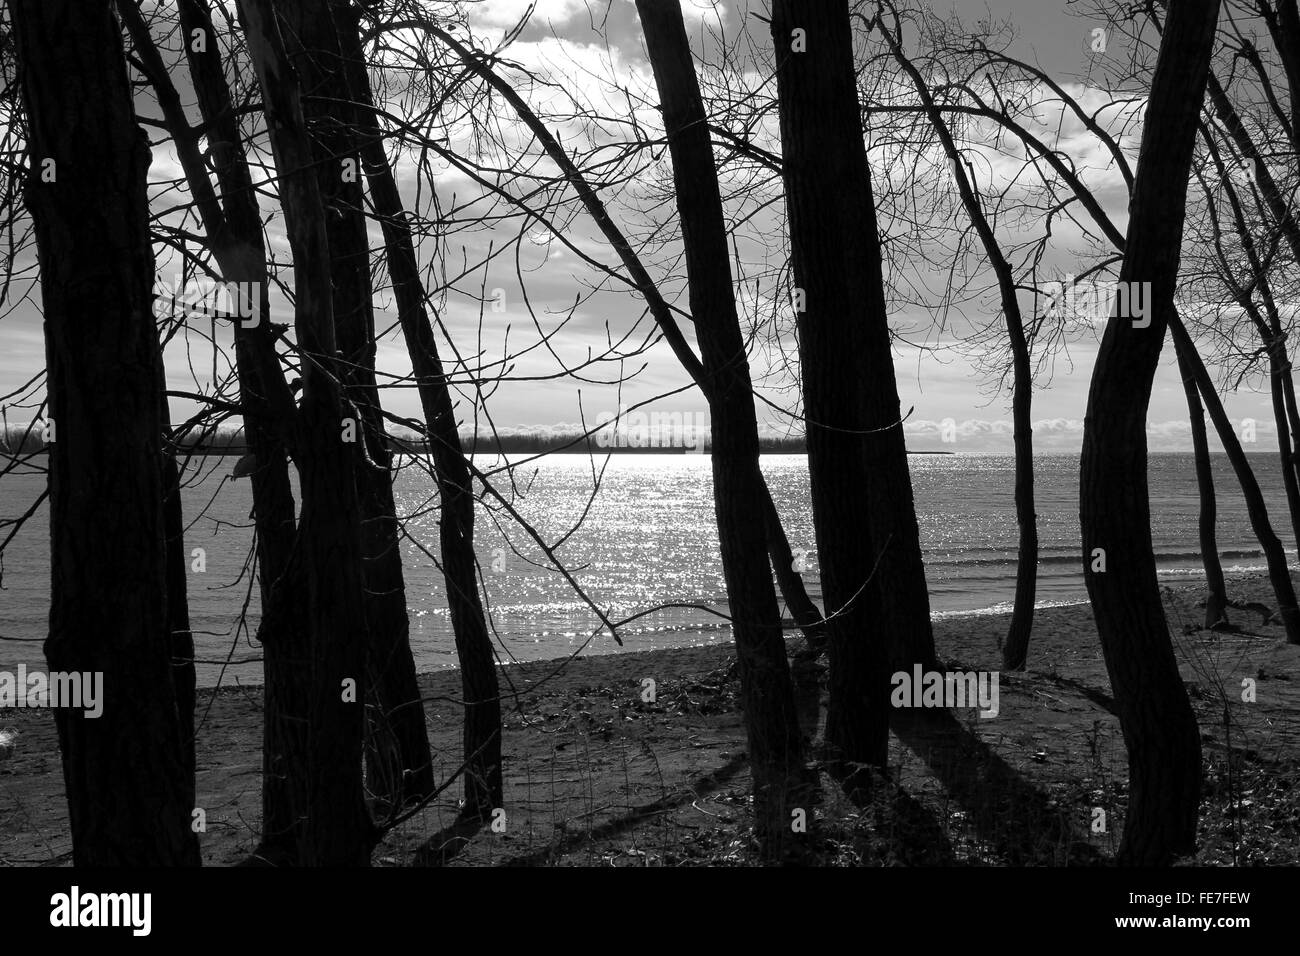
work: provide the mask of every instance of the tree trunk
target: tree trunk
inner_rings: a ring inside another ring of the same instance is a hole
[[[1194,849],[1200,788],[1200,744],[1198,728],[1178,668],[1161,599],[1152,544],[1147,475],[1146,414],[1166,327],[1178,323],[1173,313],[1188,182],[1199,113],[1205,90],[1219,7],[1218,0],[1186,0],[1170,9],[1146,111],[1120,283],[1151,282],[1149,325],[1138,329],[1131,319],[1116,314],[1109,321],[1098,354],[1089,393],[1081,465],[1080,507],[1086,580],[1129,755],[1130,799],[1118,860],[1126,865],[1164,865]]]
[[[187,586],[188,556],[185,549],[183,512],[180,487],[180,472],[176,458],[176,449],[171,440],[170,416],[165,389],[165,375],[160,349],[158,367],[162,448],[163,515],[165,544],[167,627],[170,638],[171,675],[174,687],[182,744],[182,753],[185,778],[189,786],[188,798],[192,806],[194,797],[193,784],[196,769],[194,716],[196,700],[196,687],[194,642],[190,626]]]
[[[1279,607],[1278,614],[1284,625],[1288,643],[1300,643],[1300,613],[1284,550],[1271,525],[1263,495],[1236,433],[1191,338],[1177,315],[1170,316],[1169,326],[1175,346],[1186,360],[1195,378],[1202,398],[1239,481],[1253,530],[1264,551],[1270,579]]]
[[[874,206],[857,97],[847,5],[800,6],[776,0],[771,26],[778,59],[778,92],[785,186],[795,283],[806,298],[806,310],[797,316],[814,519],[824,598],[830,670],[830,696],[825,737],[830,755],[842,765],[884,764],[887,754],[889,673],[935,662],[928,600],[895,383]],[[806,52],[794,52],[794,30],[798,29]]]
[[[428,433],[429,446],[441,502],[439,531],[444,580],[460,668],[464,701],[465,818],[484,821],[503,803],[500,694],[493,649],[480,597],[474,548],[474,497],[471,477],[458,431],[452,399],[428,314],[411,232],[376,119],[357,20],[352,16],[337,19],[353,98],[360,104],[361,156],[375,212],[385,239],[385,254],[401,326],[411,361]]]
[[[807,644],[802,656],[814,659],[825,647],[825,624],[820,611],[808,595],[801,576],[794,568],[794,556],[779,515],[764,480],[761,504],[763,510],[767,549],[780,593],[793,620],[803,633]]]
[[[766,551],[766,523],[753,517],[764,512],[756,418],[745,345],[736,310],[722,203],[705,115],[679,3],[660,0],[636,0],[657,85],[672,162],[676,201],[682,227],[690,303],[705,372],[713,386],[709,398],[713,440],[711,454],[716,518],[739,667],[754,792],[755,833],[766,859],[783,859],[795,849],[792,815],[806,806],[800,732],[774,588]]]
[[[120,33],[107,1],[16,0],[10,5],[32,160],[24,198],[33,218],[39,259],[46,345],[49,415],[55,426],[50,452],[51,613],[45,652],[51,671],[100,675],[98,718],[70,705],[55,709],[70,820],[76,866],[198,865],[200,849],[190,826],[194,790],[171,665],[161,401],[161,360],[152,303],[154,261],[150,237],[147,193],[148,141],[135,122]]]
[[[1280,364],[1279,374],[1285,405],[1285,416],[1288,424],[1291,441],[1289,452],[1289,464],[1300,482],[1300,410],[1297,406],[1293,375],[1293,366],[1284,344],[1279,346]]]
[[[180,0],[179,8],[190,75],[203,122],[211,126],[210,158],[220,193],[222,217],[208,226],[214,254],[227,282],[250,282],[257,295],[257,322],[235,322],[235,353],[245,434],[256,465],[249,477],[252,491],[261,615],[256,638],[262,646],[264,680],[262,834],[255,856],[272,861],[297,860],[306,808],[307,711],[309,667],[301,574],[292,560],[297,518],[283,436],[293,430],[297,412],[275,351],[275,333],[270,323],[269,288],[260,214],[207,0]],[[208,181],[202,168],[187,172],[196,196]],[[206,39],[201,45],[192,41],[198,30]]]
[[[432,793],[434,782],[425,719],[409,638],[409,625],[392,481],[391,459],[374,368],[376,350],[368,242],[361,179],[358,120],[340,51],[340,36],[333,17],[353,17],[348,5],[312,0],[283,7],[295,41],[289,45],[303,88],[303,109],[315,146],[317,182],[326,209],[335,330],[343,364],[347,419],[355,419],[355,479],[360,503],[365,585],[365,609],[370,638],[368,650],[369,728],[366,751],[368,790],[389,807],[398,807]]]
[[[1183,351],[1176,348],[1179,367],[1188,405],[1199,494],[1199,540],[1207,586],[1205,628],[1212,629],[1228,623],[1226,584],[1217,548],[1216,528],[1217,506],[1212,466],[1203,409],[1194,372]]]
[[[271,0],[241,0],[240,11],[261,90],[279,182],[279,193],[294,261],[295,329],[302,362],[302,392],[297,463],[301,479],[302,511],[295,560],[300,561],[305,582],[310,656],[307,804],[300,857],[307,865],[367,865],[374,836],[362,790],[366,626],[358,501],[353,476],[354,452],[343,439],[341,381],[333,322],[329,251],[324,210],[313,169],[314,156],[302,112],[299,87],[287,55]]]
[[[1293,448],[1283,377],[1285,360],[1277,355],[1277,349],[1269,348],[1270,393],[1275,423],[1283,481],[1292,528],[1292,533],[1298,549],[1300,549],[1300,485],[1294,465]]]
[[[1023,670],[1026,665],[1035,607],[1039,543],[1036,522],[1034,486],[1033,438],[1031,409],[1033,381],[1027,345],[1022,327],[1007,320],[1012,337],[1013,363],[1013,388],[1012,407],[1015,457],[1015,501],[1019,534],[1017,576],[1013,612],[1003,651],[1004,668],[1012,671]]]

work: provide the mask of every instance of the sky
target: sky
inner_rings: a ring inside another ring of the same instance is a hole
[[[486,403],[492,422],[503,430],[566,430],[644,401],[646,411],[680,412],[702,420],[706,407],[667,347],[627,348],[629,358],[581,368],[582,383],[558,373],[608,349],[611,340],[638,344],[653,331],[638,297],[606,291],[575,304],[575,296],[598,279],[578,254],[614,265],[616,257],[590,219],[578,214],[562,230],[566,246],[536,227],[509,258],[498,259],[481,281],[487,304],[453,293],[439,314],[461,356],[480,356],[488,372],[502,378]],[[943,315],[922,303],[894,301],[895,368],[909,446],[916,451],[1011,452],[1009,400],[960,340],[972,326],[1001,321],[988,297],[963,304],[962,315]],[[653,87],[632,0],[541,0],[508,56],[556,82],[558,90],[618,112],[620,85],[642,97],[635,113],[653,127]],[[1075,82],[1087,71],[1097,26],[1060,0],[939,0],[966,21],[1008,21],[1018,33],[1012,52],[1043,65],[1061,82]],[[1056,357],[1034,394],[1035,444],[1040,452],[1078,449],[1097,335],[1073,335],[1066,351]],[[672,206],[655,187],[665,173],[662,165],[633,178],[629,200],[617,199],[611,207],[629,235],[643,236],[656,228],[664,238],[651,258],[651,273],[686,308]],[[29,301],[0,319],[0,392],[8,392],[40,370],[44,359],[38,309]],[[1190,449],[1184,392],[1167,342],[1151,401],[1148,432],[1152,450]],[[759,388],[761,428],[782,435],[796,425],[789,376],[782,371],[782,349],[758,341],[750,359]],[[713,49],[718,31],[730,36],[747,31],[756,44],[770,43],[765,24],[743,16],[737,3],[682,0],[696,53]],[[200,321],[187,341],[178,340],[167,350],[169,385],[179,391],[207,387],[212,356]],[[470,22],[480,45],[490,44],[517,22],[529,5],[521,0],[484,0],[470,6]],[[1229,414],[1245,434],[1268,440],[1270,407],[1267,395],[1246,390],[1225,397]],[[781,224],[771,206],[756,212],[740,254],[752,260],[773,254],[762,239]],[[1108,213],[1123,227],[1125,196],[1117,173],[1096,166],[1092,171]],[[388,374],[401,376],[410,368],[400,336],[392,329],[380,342],[378,364]],[[438,168],[436,187],[442,201],[473,195],[471,178],[445,165]],[[470,259],[519,230],[517,224],[499,233],[488,229],[452,238]],[[940,247],[923,247],[908,267],[933,279],[949,268]],[[155,147],[151,178],[158,184],[177,175],[176,157],[166,143]],[[387,390],[384,404],[399,415],[420,415],[412,388]],[[525,92],[529,102],[540,106],[560,101],[558,91],[538,83]],[[408,204],[418,195],[414,167],[399,164],[399,181]],[[908,171],[893,168],[873,149],[873,176],[886,183]],[[1051,259],[1058,276],[1074,271],[1068,241]],[[288,255],[281,221],[270,224],[272,248],[280,259]],[[378,321],[386,329],[396,320],[390,296],[380,295]],[[292,305],[280,295],[274,321],[290,322]],[[508,138],[526,139],[506,115],[497,117]],[[741,289],[742,304],[776,294]],[[459,404],[463,426],[474,420],[473,402]],[[164,285],[175,267],[160,261],[159,276]],[[506,368],[497,364],[507,351],[515,353]],[[7,409],[10,421],[33,417]],[[174,420],[189,410],[177,399]],[[758,0],[749,9],[762,12],[766,4]]]

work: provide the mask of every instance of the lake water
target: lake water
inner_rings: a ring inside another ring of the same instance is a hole
[[[513,484],[502,474],[493,483],[549,542],[576,528],[558,551],[588,594],[615,620],[666,602],[703,604],[725,611],[707,457],[696,455],[612,456],[593,498],[593,461],[580,455],[555,455],[516,471]],[[1008,456],[910,456],[910,462],[933,611],[937,615],[1006,611],[1013,594],[1016,559],[1013,460]],[[184,495],[187,520],[186,548],[206,550],[206,573],[189,573],[189,595],[201,685],[260,682],[259,648],[249,635],[256,631],[257,587],[248,577],[251,496],[248,481],[228,479],[234,460],[211,457],[199,462]],[[524,660],[566,656],[586,644],[597,619],[503,510],[477,512],[477,542],[500,658]],[[48,529],[44,507],[7,550],[0,601],[0,669],[44,665],[41,649],[48,616]],[[1042,456],[1037,462],[1037,510],[1041,543],[1039,606],[1086,600],[1081,570],[1077,506],[1078,460],[1075,456]],[[1197,493],[1192,457],[1184,454],[1156,454],[1150,464],[1155,549],[1163,579],[1172,582],[1200,577],[1196,527]],[[421,671],[455,665],[455,655],[441,575],[414,542],[403,541],[412,646]],[[763,457],[762,465],[794,549],[808,551],[805,580],[815,601],[820,599],[805,458],[797,455]],[[627,652],[728,640],[725,622],[698,610],[659,610],[620,629]],[[1227,570],[1261,569],[1264,563],[1226,457],[1215,458],[1219,506],[1219,544]],[[399,512],[407,517],[410,536],[437,555],[437,497],[425,470],[406,466],[395,480]],[[1264,487],[1275,529],[1288,547],[1293,546],[1276,455],[1254,454],[1251,461]],[[20,515],[44,486],[42,475],[17,475],[0,480],[0,516]],[[605,634],[588,642],[583,654],[618,651]],[[247,631],[235,626],[246,601],[250,611]],[[486,471],[499,461],[482,457],[475,462]]]

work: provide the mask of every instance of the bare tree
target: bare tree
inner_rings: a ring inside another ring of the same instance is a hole
[[[167,559],[160,348],[153,319],[153,266],[146,187],[150,150],[134,119],[119,28],[108,3],[11,1],[32,162],[24,196],[35,223],[47,348],[50,437],[51,616],[46,655],[52,672],[76,674],[87,694],[97,685],[103,712],[95,717],[63,700],[56,712],[76,865],[198,865],[198,843],[189,826],[194,797],[193,763],[186,755],[193,710],[183,718],[178,708],[193,701],[174,681]]]
[[[364,609],[360,511],[353,475],[353,450],[345,439],[342,384],[345,379],[337,353],[331,292],[330,255],[325,211],[314,171],[314,155],[301,104],[301,89],[290,63],[275,9],[269,0],[243,0],[240,14],[262,92],[276,165],[280,173],[280,200],[294,257],[295,325],[302,362],[302,400],[297,424],[301,442],[295,456],[302,484],[302,514],[294,560],[301,563],[306,589],[310,679],[307,734],[307,802],[300,857],[308,865],[368,865],[374,834],[364,798],[359,770],[363,755],[366,614]]]
[[[262,838],[254,856],[280,862],[297,858],[306,803],[306,723],[308,660],[299,567],[291,561],[296,537],[296,507],[290,482],[287,449],[296,447],[294,399],[275,350],[277,331],[270,320],[269,281],[259,208],[233,98],[226,79],[217,32],[207,0],[183,0],[179,9],[191,82],[203,123],[213,130],[210,156],[217,187],[213,188],[199,145],[199,136],[187,117],[178,91],[135,1],[120,0],[118,7],[131,36],[136,57],[148,76],[171,136],[218,271],[224,279],[255,291],[254,321],[234,321],[235,358],[240,390],[238,403],[254,464],[249,472],[253,501],[261,611],[257,637],[264,650],[264,688]]]
[[[1080,505],[1086,581],[1129,754],[1131,796],[1119,858],[1125,864],[1161,865],[1194,849],[1200,788],[1200,736],[1175,659],[1158,586],[1152,543],[1147,477],[1146,412],[1164,335],[1172,320],[1187,189],[1201,105],[1207,83],[1219,0],[1190,0],[1173,7],[1166,26],[1147,104],[1120,283],[1150,282],[1150,322],[1140,327],[1117,307],[1105,330],[1090,389],[1081,465]]]
[[[776,0],[770,27],[776,55],[783,173],[795,285],[806,301],[797,304],[799,345],[816,536],[826,604],[830,686],[825,740],[844,770],[854,765],[884,764],[887,754],[889,672],[934,661],[928,601],[893,367],[874,204],[857,97],[847,5],[804,7]]]
[[[777,859],[787,856],[796,841],[790,819],[806,798],[799,726],[766,547],[766,523],[753,517],[763,513],[766,492],[758,466],[758,434],[745,345],[736,309],[722,201],[705,114],[678,0],[638,0],[637,6],[662,105],[686,257],[691,308],[701,352],[712,426],[712,464],[714,497],[722,559],[738,659],[753,775],[755,832],[766,857]]]
[[[954,173],[963,206],[977,234],[995,276],[1011,355],[1013,435],[1015,450],[1015,502],[1019,537],[1017,574],[1013,611],[1003,651],[1003,664],[1009,670],[1024,670],[1033,620],[1037,578],[1038,540],[1034,501],[1034,481],[1032,419],[1033,370],[1028,339],[1020,305],[1018,278],[996,235],[994,225],[972,181],[973,169],[960,151],[926,79],[903,50],[901,20],[893,3],[886,3],[893,24],[892,29],[885,23],[883,11],[875,21],[891,52],[912,83],[929,122]]]
[[[1217,503],[1203,407],[1195,374],[1185,351],[1178,351],[1179,368],[1188,405],[1200,504],[1198,518],[1198,534],[1207,584],[1205,627],[1213,629],[1228,623],[1226,582],[1217,548],[1216,531]]]
[[[356,11],[336,10],[351,94],[359,106],[359,148],[376,217],[383,231],[385,261],[391,280],[401,326],[430,438],[430,451],[441,504],[439,527],[440,552],[465,701],[463,745],[466,770],[464,818],[482,822],[502,803],[501,726],[500,692],[490,637],[479,591],[474,541],[474,492],[446,374],[426,307],[427,294],[420,277],[411,228],[387,154],[372,95]]]
[[[359,118],[340,46],[342,20],[357,16],[348,3],[311,0],[283,7],[290,51],[303,87],[303,112],[315,149],[315,171],[322,204],[330,212],[324,219],[329,247],[333,315],[344,388],[344,428],[352,427],[355,478],[361,514],[367,628],[367,683],[374,695],[367,749],[369,791],[396,807],[421,798],[434,790],[431,758],[410,643],[404,580],[392,483],[392,463],[375,372],[375,326],[360,156],[357,147]]]

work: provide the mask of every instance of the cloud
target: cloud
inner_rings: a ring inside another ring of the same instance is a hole
[[[718,21],[727,22],[727,10],[725,5],[717,0],[681,0],[681,8],[685,22],[708,20],[712,22]]]
[[[514,27],[524,16],[531,4],[535,6],[530,19],[531,24],[550,24],[554,26],[562,25],[587,8],[586,0],[482,0],[469,6],[469,20],[472,26],[479,28],[486,27],[508,29]]]
[[[946,418],[938,420],[910,420],[903,425],[910,449],[917,450],[951,451],[959,453],[1013,453],[1014,425],[1010,419],[964,419]],[[1035,453],[1076,452],[1081,448],[1084,429],[1083,419],[1056,417],[1034,420],[1032,424]],[[1189,451],[1191,447],[1190,426],[1186,420],[1148,421],[1147,429],[1149,451]],[[1263,420],[1242,419],[1233,421],[1233,426],[1248,451],[1254,450],[1251,441],[1260,442],[1273,433],[1271,423]],[[1211,450],[1219,451],[1218,443],[1214,443]]]

